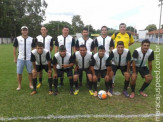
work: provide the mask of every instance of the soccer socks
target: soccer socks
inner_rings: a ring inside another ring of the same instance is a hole
[[[39,78],[39,83],[43,84],[42,83],[42,78]]]
[[[60,80],[60,84],[63,85],[63,79],[65,78],[61,77]]]
[[[108,93],[109,87],[109,82],[107,82],[105,81],[106,90]]]
[[[91,81],[89,81],[89,90],[93,90],[92,89],[93,82]]]
[[[143,91],[148,87],[150,83],[148,83],[144,82],[144,83],[139,91]]]
[[[127,88],[129,85],[129,81],[125,80],[124,85],[124,90],[127,90]]]
[[[82,83],[82,76],[83,78],[82,72],[79,76],[79,82]]]
[[[79,89],[78,86],[78,81],[74,81],[75,85],[75,89]]]
[[[54,79],[54,83],[55,91],[58,91],[57,87],[58,85],[58,79]]]
[[[111,81],[110,79],[108,84],[110,89],[112,89],[112,83],[113,85],[112,80]]]
[[[49,91],[52,91],[52,78],[48,78],[49,87]]]
[[[73,88],[73,79],[69,79],[70,85],[70,90],[74,89]]]
[[[32,78],[33,84],[33,91],[36,91],[37,79],[38,78],[34,78],[33,80]]]
[[[135,92],[135,88],[136,84],[130,84],[132,92]]]
[[[94,90],[95,91],[97,91],[97,82],[93,82]]]

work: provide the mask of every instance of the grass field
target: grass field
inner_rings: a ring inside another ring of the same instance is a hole
[[[69,82],[65,77],[64,86],[59,89],[59,93],[60,92],[58,96],[48,95],[48,86],[47,77],[45,73],[43,79],[43,86],[38,90],[38,94],[33,96],[29,96],[31,91],[28,84],[29,84],[26,70],[24,70],[22,84],[22,90],[16,92],[17,85],[16,70],[16,66],[13,61],[13,48],[11,44],[6,45],[0,45],[0,118],[25,117],[30,116],[28,117],[45,116],[52,115],[56,116],[63,115],[85,115],[89,114],[93,115],[97,114],[112,115],[122,114],[126,115],[147,114],[155,114],[156,111],[155,106],[155,78],[150,85],[146,90],[146,92],[149,96],[145,98],[139,95],[138,96],[138,91],[143,84],[144,80],[139,76],[137,80],[136,91],[136,97],[133,99],[125,98],[123,95],[110,97],[104,100],[99,100],[99,99],[89,95],[88,90],[85,85],[85,74],[84,77],[83,86],[80,90],[79,95],[75,96],[69,96]],[[95,118],[92,117],[88,118],[63,119],[45,119],[27,120],[30,121],[75,121],[89,122],[112,121],[119,121],[123,122],[130,121],[136,121],[136,122],[140,121],[149,122],[155,121],[155,117],[143,118],[104,118],[106,117],[100,118]],[[124,79],[119,70],[116,75],[115,86],[114,91],[122,92],[123,88]],[[132,53],[135,48],[140,47],[140,43],[136,43],[130,47]],[[100,89],[105,89],[104,82],[102,79]],[[163,103],[161,98],[161,113],[163,113]],[[155,44],[151,44],[151,48],[155,50]],[[160,45],[161,49],[161,54],[163,54],[163,45]],[[153,61],[153,71],[155,70],[154,63]],[[163,59],[161,56],[161,63],[163,63]],[[161,72],[163,72],[163,68],[161,65]],[[161,88],[161,93],[163,93],[163,88]],[[161,76],[161,81],[163,80],[163,76]],[[16,121],[23,121],[21,120],[13,120]],[[160,119],[163,121],[163,118]],[[153,76],[155,75],[153,72]]]

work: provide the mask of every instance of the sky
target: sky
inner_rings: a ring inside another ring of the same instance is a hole
[[[46,16],[46,21],[45,19],[44,23],[48,23],[50,21],[66,21],[70,23],[71,23],[73,15],[80,15],[81,19],[84,23],[85,25],[89,25],[91,24],[95,29],[99,29],[104,25],[105,25],[110,28],[118,29],[119,28],[119,24],[123,22],[127,24],[127,26],[132,26],[136,28],[138,30],[143,30],[150,24],[155,24],[158,28],[160,13],[159,0],[46,0],[46,1],[48,5],[45,16]],[[163,24],[163,18],[162,20],[161,24],[162,22]]]

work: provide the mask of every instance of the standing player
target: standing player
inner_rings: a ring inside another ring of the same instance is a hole
[[[56,96],[58,93],[58,87],[57,89],[58,83],[58,77],[62,77],[64,73],[65,72],[66,72],[70,82],[70,94],[73,95],[73,79],[72,75],[73,75],[72,71],[72,67],[74,63],[74,62],[70,53],[67,52],[65,46],[63,45],[62,44],[59,48],[59,52],[56,53],[53,58],[53,62],[54,74],[53,79],[54,77],[54,82],[55,90],[54,95]]]
[[[22,25],[21,30],[22,35],[15,38],[13,46],[13,48],[14,62],[17,63],[17,74],[18,86],[16,90],[20,90],[21,88],[22,74],[24,67],[25,66],[26,66],[28,74],[29,82],[29,87],[32,88],[33,88],[32,83],[32,64],[30,60],[31,55],[31,51],[35,46],[35,45],[34,41],[32,37],[28,36],[28,27],[24,26],[23,27]],[[18,59],[16,55],[16,50],[18,46]]]
[[[131,54],[129,50],[125,48],[124,47],[124,43],[121,41],[119,41],[117,45],[117,48],[113,49],[109,57],[109,62],[112,61],[112,72],[114,73],[110,73],[115,75],[117,70],[120,69],[125,78],[123,93],[126,97],[129,97],[129,95],[127,91],[127,88],[129,84],[130,80],[130,72],[129,74],[130,66]],[[112,85],[110,85],[110,91],[112,94]]]
[[[108,56],[109,54],[113,49],[114,47],[114,41],[110,38],[112,37],[108,36],[108,28],[106,26],[102,26],[101,31],[101,36],[97,37],[95,41],[95,45],[96,49],[95,47],[95,52],[97,52],[97,48],[101,45],[103,45],[105,48],[106,52],[105,52]],[[100,80],[98,77],[98,87],[100,84]]]
[[[144,77],[145,79],[145,81],[142,86],[140,90],[139,91],[142,96],[146,97],[147,95],[144,91],[149,85],[152,80],[152,62],[154,59],[154,53],[152,49],[149,49],[150,45],[150,41],[147,39],[146,39],[142,41],[141,46],[142,47],[137,48],[134,52],[133,54],[132,69],[133,72],[130,85],[131,87],[132,92],[130,96],[130,98],[134,98],[135,96],[135,88],[137,76],[138,71],[143,79]],[[148,59],[148,65],[149,69],[147,68],[146,63]]]
[[[126,32],[126,24],[125,23],[121,23],[119,26],[119,32],[114,33],[111,38],[115,41],[115,49],[117,46],[117,42],[119,41],[123,41],[124,45],[125,46],[123,47],[128,49],[130,45],[132,45],[134,43],[134,39],[132,35],[130,34],[132,33]],[[114,86],[114,80],[115,76],[113,76],[113,88]]]
[[[32,76],[33,74],[33,88],[34,86],[32,93],[31,91],[31,95],[33,95],[37,93],[36,91],[37,79],[37,72],[39,72],[43,70],[44,69],[48,74],[49,91],[50,96],[52,93],[53,95],[52,88],[52,77],[50,76],[52,76],[51,72],[52,74],[51,67],[51,61],[50,54],[48,50],[44,49],[44,46],[42,42],[37,42],[36,49],[34,49],[31,53],[31,61],[33,65]]]
[[[58,36],[56,41],[55,42],[55,53],[59,52],[58,51],[58,48],[62,45],[64,45],[66,48],[67,52],[71,54],[72,55],[73,50],[75,53],[75,41],[72,36],[69,35],[69,28],[66,26],[64,26],[62,30],[62,35]],[[60,79],[61,81],[60,85],[63,86],[63,77]]]
[[[93,53],[88,51],[87,50],[86,46],[84,45],[80,45],[79,50],[80,51],[75,52],[73,56],[73,58],[76,62],[76,64],[74,76],[75,90],[74,95],[77,95],[79,92],[78,84],[77,81],[79,77],[79,73],[80,74],[84,71],[85,71],[88,77],[89,87],[89,91],[90,95],[93,95],[94,94],[92,90],[92,78],[92,74],[90,70],[90,63],[93,58]],[[93,77],[96,77],[95,74]]]
[[[92,68],[92,74],[96,76],[100,76],[101,78],[105,78],[105,80],[106,92],[108,96],[112,96],[112,94],[108,91],[109,89],[109,84],[111,84],[112,80],[111,82],[112,77],[110,76],[113,76],[109,73],[111,72],[111,67],[109,67],[109,57],[106,53],[105,55],[105,50],[104,45],[103,47],[102,45],[98,47],[98,53],[94,54],[91,64],[91,65],[95,67]],[[94,96],[97,96],[97,79],[98,78],[94,79],[93,84],[94,84],[94,88],[95,92],[94,91]]]
[[[85,45],[87,49],[87,51],[94,52],[94,43],[93,39],[89,38],[88,33],[89,35],[88,30],[89,29],[85,28],[82,30],[82,37],[77,40],[75,46],[76,50],[79,51],[79,46],[81,45]],[[82,72],[79,76],[79,86],[82,86]]]
[[[44,49],[48,50],[50,53],[53,49],[53,38],[51,36],[47,35],[48,30],[47,30],[45,26],[42,26],[40,31],[41,33],[41,35],[37,36],[35,42],[37,43],[38,42],[42,42],[43,44]],[[39,74],[39,85],[38,83],[37,88],[41,88],[40,87],[42,84],[42,71],[40,71]]]

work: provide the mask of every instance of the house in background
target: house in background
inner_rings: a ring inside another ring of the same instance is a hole
[[[151,42],[156,43],[158,42],[158,38],[159,30],[155,30],[147,33],[147,37]],[[160,29],[160,43],[163,43],[163,29]]]

